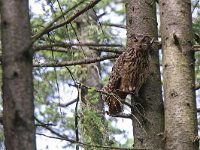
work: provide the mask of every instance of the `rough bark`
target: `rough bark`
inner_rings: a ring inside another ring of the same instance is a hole
[[[135,109],[133,109],[133,114],[139,119],[140,123],[133,117],[133,124],[134,146],[137,149],[157,149],[161,150],[164,149],[164,143],[162,135],[164,128],[164,120],[163,105],[161,89],[161,83],[159,65],[159,58],[158,49],[153,49],[150,54],[150,67],[149,76],[146,82],[140,91],[139,96],[139,100],[133,100],[131,104],[135,107],[137,106],[140,111],[144,116],[147,120],[142,119]],[[140,34],[147,35],[151,37],[157,37],[157,33],[156,10],[156,5],[154,1],[150,0],[126,0],[126,7],[127,33],[128,37],[132,34]],[[135,105],[135,103],[139,103],[143,106]]]
[[[29,21],[28,0],[1,0],[0,3],[1,20],[2,40],[2,58],[3,80],[3,119],[5,139],[5,145],[7,150],[36,150],[35,141],[34,113],[33,96],[32,71],[32,55],[33,54],[29,53],[31,42],[30,26]]]
[[[160,6],[161,28],[162,45],[163,53],[163,61],[164,83],[165,114],[165,126],[166,148],[168,150],[197,150],[199,145],[195,142],[195,138],[197,135],[197,123],[196,108],[195,93],[195,89],[194,58],[194,53],[191,51],[192,47],[192,29],[191,6],[191,0],[160,0],[159,4]]]

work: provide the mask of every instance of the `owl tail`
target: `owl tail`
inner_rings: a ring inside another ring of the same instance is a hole
[[[118,92],[116,93],[112,96],[108,96],[106,100],[107,103],[109,108],[109,115],[113,116],[118,114],[122,112],[123,110],[123,103],[122,105],[121,101],[124,101],[127,95],[126,93],[122,92]]]

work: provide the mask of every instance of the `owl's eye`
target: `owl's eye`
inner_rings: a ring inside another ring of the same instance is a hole
[[[142,38],[142,42],[145,42],[148,41],[144,38],[143,40]]]
[[[151,40],[147,37],[143,38],[142,42],[149,42]]]
[[[135,36],[133,40],[134,42],[138,42],[138,40]]]

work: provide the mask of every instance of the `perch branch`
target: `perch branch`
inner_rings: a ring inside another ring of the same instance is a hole
[[[192,48],[192,50],[196,52],[196,51],[200,51],[200,45],[194,45]]]

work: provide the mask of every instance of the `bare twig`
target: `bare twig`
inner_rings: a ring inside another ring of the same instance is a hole
[[[62,104],[62,103],[57,106],[62,107],[67,107],[75,103],[78,99],[77,97],[76,99],[72,100],[69,102],[65,104]]]
[[[101,18],[98,18],[98,17],[94,8],[92,8],[93,11],[95,15],[97,20],[96,19],[97,22],[100,26],[102,33],[104,36],[105,38],[105,34],[103,30],[102,25],[99,19]]]
[[[3,125],[3,116],[0,116],[0,124]]]
[[[78,104],[81,97],[80,96],[80,90],[78,86],[78,96],[76,100],[75,111],[75,129],[76,141],[78,144],[79,140],[79,132],[78,128],[79,124],[78,125],[79,121],[78,123],[79,118],[78,113]],[[75,85],[77,85],[77,82],[74,77],[70,69],[66,66],[65,66],[69,73]],[[79,146],[76,146],[76,150],[79,150]]]
[[[35,117],[35,120],[39,123],[41,124],[39,125],[45,128],[51,132],[53,134],[61,138],[66,138],[64,139],[70,142],[75,142],[72,140],[68,139],[68,136],[64,135],[62,135],[58,133],[44,123]]]
[[[39,122],[39,124],[35,124],[36,127],[43,126],[56,126],[56,124],[48,123],[44,123],[42,126]]]
[[[78,87],[78,96],[75,107],[75,119],[74,123],[75,127],[75,132],[76,142],[79,142],[79,123],[78,108],[78,104],[80,100],[81,102],[81,91]],[[80,147],[76,146],[76,150],[80,149],[78,148]]]
[[[192,13],[192,15],[194,11],[198,5],[199,1],[200,0],[197,0],[193,8]]]
[[[76,32],[75,28],[73,26],[71,22],[70,24],[72,29],[74,33],[79,44],[81,44],[80,40],[77,33]],[[86,57],[86,54],[85,54],[82,46],[80,45],[81,50],[84,56]],[[77,148],[77,150],[78,150],[78,149]]]

